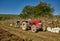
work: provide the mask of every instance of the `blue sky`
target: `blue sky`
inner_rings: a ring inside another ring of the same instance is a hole
[[[29,5],[35,6],[36,5],[40,3],[38,2],[44,1],[42,2],[46,2],[50,4],[51,4],[51,6],[55,9],[54,13],[55,15],[60,13],[60,0],[0,0],[0,14],[20,14],[24,7],[24,6]]]

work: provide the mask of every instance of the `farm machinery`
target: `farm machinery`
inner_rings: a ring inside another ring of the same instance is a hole
[[[41,21],[42,20],[29,20],[31,21],[25,20],[27,21],[23,21],[21,25],[22,30],[29,30],[29,28],[32,32],[36,32],[40,30],[45,31],[46,30]]]

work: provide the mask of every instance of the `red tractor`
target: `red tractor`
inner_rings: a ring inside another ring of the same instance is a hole
[[[23,21],[21,26],[22,28],[22,30],[26,30],[31,29],[33,31],[31,32],[36,32],[40,30],[40,29],[44,31],[46,30],[41,21],[42,20],[31,20],[30,22],[28,21]]]

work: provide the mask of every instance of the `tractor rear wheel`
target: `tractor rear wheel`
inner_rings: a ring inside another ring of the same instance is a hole
[[[27,30],[27,23],[26,22],[22,22],[22,27],[21,25],[22,29],[23,30]]]

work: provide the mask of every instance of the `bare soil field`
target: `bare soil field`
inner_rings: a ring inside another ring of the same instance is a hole
[[[0,24],[0,28],[2,28],[3,29],[3,31],[1,31],[1,29],[0,29],[0,32],[3,32],[1,37],[0,39],[1,41],[4,41],[3,34],[4,36],[6,35],[6,37],[10,37],[10,38],[5,38],[7,41],[13,41],[14,40],[14,41],[60,41],[60,33],[52,33],[47,31],[46,32],[40,31],[36,33],[31,32],[31,30],[28,30],[28,31],[23,31],[21,28],[15,28],[15,27],[11,27],[7,24],[6,23]],[[13,39],[13,40],[10,40]],[[4,31],[6,31],[4,32]],[[6,32],[6,33],[5,32]],[[8,33],[8,34],[7,34]],[[13,36],[13,37],[12,36]],[[12,37],[12,38],[11,37]],[[10,38],[11,38],[11,39]],[[2,40],[3,39],[3,40]]]
[[[25,39],[22,39],[15,35],[10,33],[9,32],[4,30],[1,28],[0,29],[0,41],[23,41]]]

